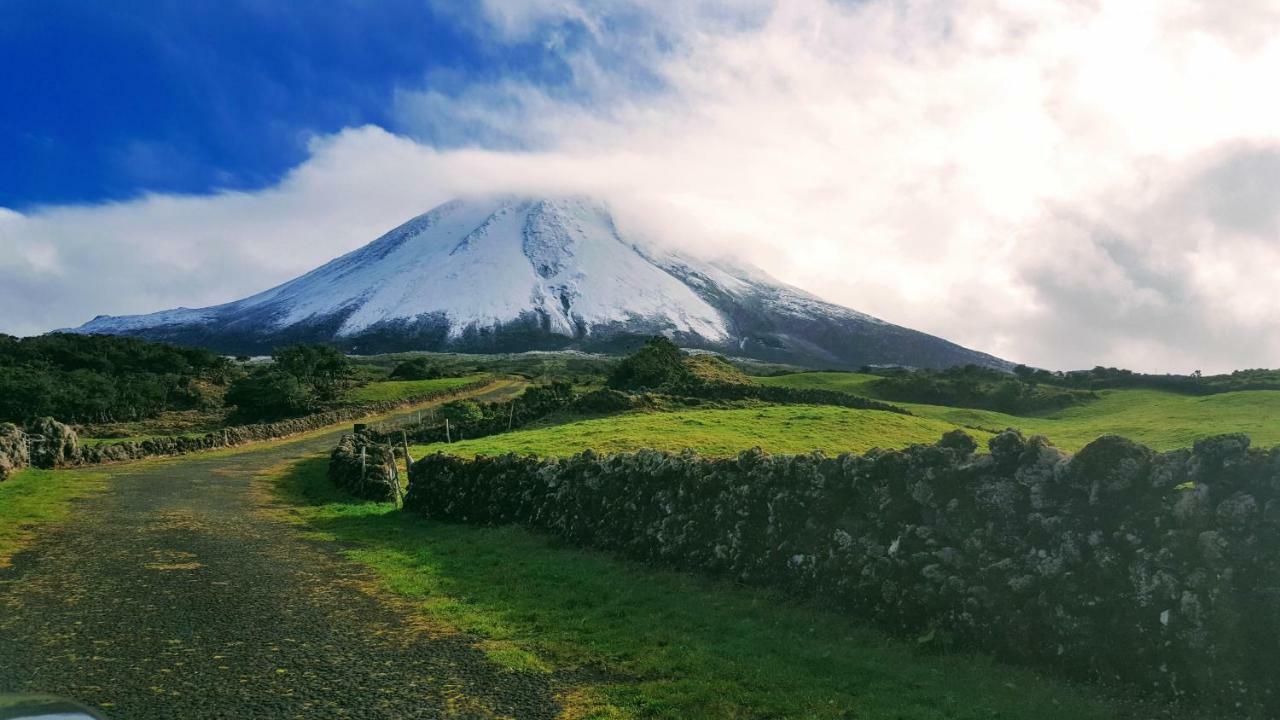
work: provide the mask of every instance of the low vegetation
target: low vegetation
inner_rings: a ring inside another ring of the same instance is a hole
[[[356,502],[327,483],[323,461],[308,461],[284,471],[275,480],[299,518],[322,537],[342,542],[349,557],[374,569],[388,589],[415,600],[431,622],[475,634],[494,661],[522,670],[556,673],[568,681],[566,717],[629,718],[860,718],[865,720],[1022,719],[1143,717],[1140,711],[1098,699],[1096,690],[1076,688],[975,656],[941,654],[915,641],[894,641],[842,615],[794,603],[776,595],[676,573],[645,568],[595,552],[562,548],[556,541],[511,527],[495,529],[422,522],[385,504]]]
[[[80,470],[62,471],[27,469],[18,472],[0,485],[0,567],[7,566],[13,554],[21,549],[31,538],[31,532],[36,525],[64,520],[71,513],[71,500],[96,491],[104,486],[107,475],[101,472]]]
[[[405,400],[446,390],[462,387],[476,382],[484,378],[485,374],[473,374],[460,377],[443,377],[435,379],[411,380],[391,380],[371,383],[351,389],[345,395],[343,399],[355,403],[379,402]]]
[[[753,407],[718,409],[689,409],[666,412],[644,412],[575,421],[458,442],[420,446],[413,451],[416,456],[441,450],[460,455],[515,453],[566,456],[590,449],[604,453],[630,451],[646,448],[678,452],[687,448],[709,456],[731,456],[746,448],[757,447],[773,453],[801,453],[819,450],[829,453],[864,452],[874,447],[898,448],[917,443],[931,443],[957,425],[948,421],[877,411],[813,405],[762,405]],[[983,440],[991,434],[975,430],[973,434]]]
[[[1264,447],[1280,444],[1280,390],[1237,391],[1207,395],[1191,395],[1162,390],[1117,389],[1096,391],[1097,399],[1084,404],[1034,416],[1023,416],[984,410],[921,404],[905,404],[914,415],[943,421],[957,426],[995,430],[1013,427],[1026,433],[1044,435],[1060,448],[1075,451],[1102,435],[1118,434],[1161,451],[1190,447],[1197,439],[1225,433],[1240,432],[1250,435],[1255,446]],[[835,390],[863,394],[876,382],[875,376],[841,373],[798,373],[759,379],[762,383],[801,388]]]
[[[22,339],[0,334],[0,421],[21,422],[40,416],[53,416],[67,422],[100,423],[150,418],[166,411],[220,406],[226,383],[235,375],[235,364],[209,351],[121,337],[55,333]]]
[[[1124,388],[1156,389],[1187,394],[1203,395],[1246,390],[1280,390],[1280,370],[1256,369],[1237,370],[1228,374],[1204,375],[1197,371],[1189,375],[1161,374],[1147,374],[1119,368],[1098,366],[1090,370],[1056,372],[1019,365],[1013,371],[1016,376],[1025,381],[1092,390]]]
[[[894,371],[868,385],[869,391],[877,397],[897,402],[910,402],[994,410],[1014,414],[1030,414],[1046,412],[1083,404],[1097,398],[1096,394],[1087,390],[1070,389],[1032,381],[990,368],[969,365],[941,370]]]

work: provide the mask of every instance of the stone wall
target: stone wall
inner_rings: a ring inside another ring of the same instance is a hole
[[[926,644],[987,651],[1008,660],[1047,667],[1070,676],[1225,704],[1243,716],[1280,716],[1280,449],[1253,451],[1242,434],[1202,440],[1193,449],[1160,454],[1119,437],[1102,437],[1071,457],[1038,439],[1007,430],[990,440],[990,453],[977,455],[974,440],[955,430],[935,445],[843,456],[770,456],[755,450],[729,460],[648,451],[604,457],[588,452],[566,459],[507,456],[469,460],[438,454],[414,462],[405,507],[432,519],[483,524],[516,523],[635,559],[723,576],[816,599]]]
[[[8,423],[0,424],[0,482],[12,472],[27,466],[54,468],[176,455],[235,446],[256,441],[284,438],[418,403],[474,392],[492,384],[492,380],[484,380],[458,387],[402,400],[370,403],[275,422],[235,426],[194,437],[178,436],[87,445],[80,443],[73,429],[50,418],[39,418],[23,429]],[[31,451],[28,457],[28,438],[33,435],[40,436],[44,441],[30,444]]]
[[[328,476],[331,482],[357,497],[364,499],[383,502],[396,500],[396,488],[399,482],[394,451],[392,447],[371,442],[365,435],[344,435],[331,453],[328,469]]]

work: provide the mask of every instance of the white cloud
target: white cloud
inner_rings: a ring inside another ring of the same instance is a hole
[[[232,299],[293,276],[457,192],[490,190],[587,191],[611,198],[628,224],[685,245],[731,251],[827,298],[1003,356],[1053,368],[1114,364],[1153,370],[1217,370],[1280,363],[1280,299],[1270,272],[1280,259],[1280,96],[1269,90],[1280,71],[1280,15],[1269,2],[1125,1],[944,0],[786,1],[727,14],[720,3],[494,2],[483,5],[498,41],[538,39],[562,53],[575,78],[572,93],[506,80],[450,96],[406,88],[397,95],[398,131],[451,146],[494,148],[437,150],[376,129],[353,130],[319,142],[311,159],[270,191],[196,198],[155,197],[101,208],[48,208],[25,216],[0,216],[0,241],[19,250],[0,254],[0,278],[7,278],[5,331],[31,332],[82,321],[87,314],[131,312]],[[564,27],[577,23],[588,41],[564,42]]]

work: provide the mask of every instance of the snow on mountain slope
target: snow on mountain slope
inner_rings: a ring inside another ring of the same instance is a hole
[[[287,341],[328,341],[357,352],[421,349],[520,350],[571,347],[598,349],[661,332],[686,345],[786,361],[833,366],[879,363],[942,366],[968,362],[1005,367],[1004,362],[824,301],[778,282],[758,269],[726,261],[712,262],[622,237],[605,205],[580,197],[546,199],[499,196],[451,201],[409,221],[371,243],[284,284],[236,302],[197,310],[181,308],[142,316],[98,317],[75,331],[89,333],[127,334],[210,346],[229,351],[262,351]]]

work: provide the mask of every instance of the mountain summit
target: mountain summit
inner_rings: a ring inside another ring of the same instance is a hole
[[[638,337],[665,334],[681,345],[770,360],[839,367],[881,364],[939,367],[970,363],[1007,368],[1002,360],[823,301],[775,280],[756,268],[693,258],[622,237],[605,205],[582,197],[538,199],[506,196],[452,201],[412,219],[369,244],[282,285],[241,300],[204,309],[178,309],[137,316],[98,316],[74,332],[133,335],[243,353],[263,352],[290,341],[323,341],[360,353],[417,350],[480,352],[573,348],[603,351],[628,346]]]

